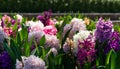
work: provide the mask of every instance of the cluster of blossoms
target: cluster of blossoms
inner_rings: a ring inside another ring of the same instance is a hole
[[[18,30],[20,27],[20,22],[22,22],[22,16],[18,14],[14,17],[18,20],[15,20],[10,17],[11,16],[5,15],[3,16],[0,21],[0,25],[1,25],[0,29],[4,31],[8,37],[9,36],[14,35],[15,30],[14,32],[12,29],[15,23],[19,24],[18,25]]]
[[[79,33],[77,33],[77,34],[73,36],[74,48],[74,53],[77,53],[78,51],[78,46],[79,42],[77,41],[82,41],[80,42],[84,41],[84,39],[88,38],[88,36],[92,33],[89,31],[79,31]]]
[[[77,32],[77,34],[73,36],[73,41],[70,39],[68,37],[64,45],[63,46],[63,50],[65,53],[69,53],[69,51],[73,51],[71,52],[73,53],[76,58],[77,56],[77,59],[81,65],[88,62],[92,62],[95,58],[96,54],[95,45],[95,39],[91,31],[87,31],[81,30],[81,32],[80,30],[78,34]]]
[[[107,41],[104,51],[106,52],[104,53],[107,53],[112,49],[116,50],[114,51],[119,51],[120,49],[120,34],[117,32],[113,30],[113,25],[111,21],[109,20],[105,22],[102,18],[100,18],[96,25],[95,38],[95,39],[99,41],[99,43],[105,43],[103,42]]]
[[[0,55],[0,69],[12,69],[13,65],[12,64],[11,58],[10,57],[6,51],[3,51]]]
[[[113,25],[111,21],[110,20],[106,21],[105,21],[101,18],[100,18],[96,25],[95,37],[97,41],[98,40],[100,43],[105,41],[109,39],[112,33],[113,27]]]
[[[50,25],[54,25],[55,23],[55,21],[50,19],[51,15],[52,15],[51,11],[47,11],[43,13],[45,14],[43,15],[41,15],[37,16],[37,19],[41,21],[44,25],[45,26]]]
[[[88,62],[92,62],[95,58],[96,51],[95,50],[95,42],[93,40],[93,36],[91,35],[87,38],[83,40],[85,41],[79,41],[78,39],[78,49],[77,58],[79,61],[79,62],[81,65]]]
[[[43,18],[43,20],[42,21],[40,17],[39,21],[29,21],[25,24],[28,26],[29,26],[29,33],[28,38],[29,42],[33,37],[34,39],[37,43],[38,45],[40,40],[43,36],[45,36],[46,42],[45,41],[45,46],[44,47],[46,48],[51,47],[49,48],[54,48],[59,49],[60,47],[59,48],[60,44],[59,46],[59,40],[56,35],[57,34],[57,30],[54,25],[56,23],[51,21],[53,20],[49,19],[49,18],[50,18],[48,14],[50,13],[46,12],[44,13],[44,17],[43,16],[39,16]],[[48,20],[46,24],[46,21],[45,21],[47,19],[51,20],[48,22]],[[44,18],[46,18],[45,19],[44,21]]]
[[[22,56],[22,62],[18,60],[17,59],[16,65],[16,69],[46,69],[45,64],[45,63],[42,59],[37,57],[33,55],[32,55],[28,57],[26,57]]]
[[[74,18],[71,21],[70,24],[66,24],[63,31],[63,37],[67,33],[68,30],[70,30],[70,33],[69,33],[69,38],[73,38],[73,35],[76,34],[76,32],[79,32],[80,30],[86,30],[86,25],[85,25],[85,22],[82,19]],[[70,29],[71,29],[71,30]]]
[[[109,40],[108,41],[107,45],[105,49],[105,53],[107,53],[112,49],[114,49],[116,52],[120,50],[120,34],[117,32],[116,31],[112,32],[112,33]]]

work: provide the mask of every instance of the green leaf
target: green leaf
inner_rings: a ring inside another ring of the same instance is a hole
[[[111,59],[111,69],[115,69],[116,59],[117,56],[114,50],[112,50]]]
[[[66,39],[70,32],[72,28],[68,30],[62,40],[62,45],[65,43]]]
[[[35,55],[37,49],[35,48],[31,53],[31,55]]]
[[[11,42],[10,47],[11,49],[14,53],[18,60],[22,61],[21,54],[21,52],[17,44],[15,44],[15,43],[11,38],[10,40],[10,44]]]
[[[107,68],[105,69],[110,69],[110,60],[112,52],[112,50],[110,50],[110,51],[107,55],[105,67]]]
[[[46,40],[45,35],[40,39],[40,46],[43,46],[45,44]]]
[[[17,29],[18,29],[18,23],[15,23],[15,24],[12,29],[13,31]]]
[[[106,63],[106,68],[108,68],[110,63],[110,59],[112,52],[112,50],[109,50],[111,51],[107,54]]]
[[[6,51],[7,51],[11,58],[14,64],[15,62],[16,64],[16,57],[14,53],[8,45],[6,41],[4,41],[4,47]]]

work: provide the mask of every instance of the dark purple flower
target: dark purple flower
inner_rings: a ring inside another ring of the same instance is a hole
[[[91,36],[89,37],[82,42],[79,41],[78,48],[77,58],[79,61],[79,62],[81,65],[87,62],[92,62],[95,58],[95,51],[96,53],[95,48],[95,43],[92,39],[94,38]]]
[[[2,22],[1,24],[2,28],[4,28],[4,20],[2,19],[1,18]]]
[[[109,39],[111,34],[112,34],[112,30],[113,26],[112,22],[110,20],[106,21],[105,21],[101,18],[100,18],[96,25],[95,37],[97,41],[98,40],[100,43],[105,41]]]
[[[107,53],[112,49],[114,49],[116,52],[120,50],[120,34],[118,32],[114,31],[110,37],[109,42],[108,40],[108,44],[105,49],[105,53]]]
[[[1,53],[0,56],[0,69],[12,69],[12,65],[13,67],[11,60],[11,59],[7,52],[5,51]]]
[[[12,25],[14,25],[16,22],[16,20],[11,20]]]
[[[36,18],[41,21],[44,25],[44,26],[49,25],[48,22],[48,21],[50,18],[52,13],[50,12],[52,11],[45,11],[43,15],[36,16],[38,17]]]

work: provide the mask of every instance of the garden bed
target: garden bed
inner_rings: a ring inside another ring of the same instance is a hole
[[[120,38],[120,26],[116,24],[112,23],[115,21],[111,21],[108,17],[112,15],[114,18],[115,14],[118,20],[119,16],[118,13],[109,15],[104,13],[104,16],[103,14],[99,15],[97,14],[99,13],[94,13],[97,15],[84,14],[76,14],[76,16],[73,14],[68,15],[64,14],[52,14],[51,12],[47,12],[47,11],[42,14],[36,13],[33,14],[29,13],[23,13],[15,15],[7,13],[5,13],[9,15],[4,15],[2,12],[2,16],[0,18],[0,69],[119,69],[120,67]],[[95,17],[98,15],[98,19]],[[92,20],[92,17],[89,16],[94,16]],[[29,19],[25,18],[28,17]],[[84,17],[87,16],[89,17]]]

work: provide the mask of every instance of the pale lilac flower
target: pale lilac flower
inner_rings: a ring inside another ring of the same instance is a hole
[[[37,57],[33,55],[32,55],[28,57],[22,56],[22,62],[18,60],[16,60],[16,69],[46,69],[45,64],[45,63],[42,59]]]
[[[28,41],[32,40],[30,39],[37,41],[35,42],[39,43],[39,40],[43,37],[44,33],[43,31],[35,31],[33,32],[29,32],[28,37]]]
[[[16,69],[23,69],[24,64],[27,59],[27,57],[23,56],[22,57],[22,62],[17,59],[16,58],[16,63],[15,66],[16,64]]]
[[[45,47],[48,48],[49,47],[59,49],[60,47],[59,42],[59,38],[58,40],[57,36],[51,35],[45,35],[46,39]]]
[[[84,21],[82,19],[74,18],[73,18],[70,23],[72,27],[72,30],[76,31],[85,30],[86,30],[86,26]]]
[[[73,38],[73,35],[76,34],[76,32],[82,31],[81,30],[86,30],[86,26],[84,22],[82,19],[74,18],[71,20],[70,24],[67,24],[64,26],[64,30],[63,30],[63,38],[68,30],[69,31],[70,30],[69,35],[68,36],[69,38]],[[70,29],[71,29],[71,30]]]
[[[40,58],[33,55],[31,55],[31,56],[26,59],[28,60],[25,60],[23,69],[46,69],[45,64],[45,62]]]
[[[65,44],[63,46],[63,50],[66,54],[67,53],[70,51],[70,47],[66,41]]]

